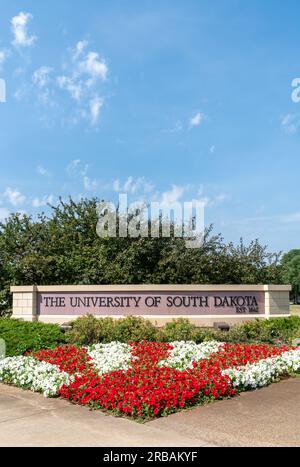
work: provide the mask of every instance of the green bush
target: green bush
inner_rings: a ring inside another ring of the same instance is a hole
[[[115,340],[116,332],[116,321],[111,318],[102,318],[98,319],[93,315],[88,315],[81,317],[71,323],[72,329],[66,333],[67,342],[79,345],[88,345],[100,342],[107,343]]]
[[[268,320],[259,320],[251,321],[235,326],[228,332],[222,332],[220,338],[226,342],[239,343],[257,343],[280,344],[288,343],[292,340],[297,337],[300,332],[300,317],[296,316],[285,318],[276,318]]]
[[[274,318],[266,321],[262,321],[263,324],[267,327],[269,327],[275,330],[282,331],[296,331],[300,329],[300,316],[290,316],[292,317],[282,318]]]
[[[211,339],[232,343],[264,343],[275,344],[289,343],[294,339],[300,337],[300,317],[296,316],[285,318],[276,318],[265,321],[257,320],[248,322],[235,326],[228,332],[219,331],[208,328],[200,328],[195,326],[186,319],[180,318],[167,324],[162,328],[156,328],[151,322],[140,317],[131,316],[117,320],[110,318],[102,318],[98,319],[92,315],[88,315],[79,318],[72,323],[72,329],[65,334],[61,332],[58,325],[33,322],[4,318],[0,319],[0,338],[6,342],[6,356],[21,355],[30,350],[36,351],[42,348],[51,348],[67,342],[79,345],[88,345],[99,342],[106,343],[117,340],[121,342],[140,341],[144,340],[168,342],[178,340],[192,340],[198,343]]]
[[[115,320],[111,318],[105,318],[97,319],[92,314],[79,318],[72,323],[72,330],[66,333],[68,342],[79,345],[87,345],[99,342],[105,343],[117,340],[121,342],[139,341],[143,340],[171,342],[177,340],[191,340],[199,343],[209,340],[215,340],[233,343],[262,343],[275,344],[288,343],[300,336],[300,317],[295,316],[287,318],[277,318],[266,321],[258,320],[250,321],[233,327],[227,332],[215,330],[211,328],[199,328],[192,324],[188,319],[180,318],[172,321],[161,328],[156,328],[151,322],[139,317],[130,316],[126,318]]]
[[[113,341],[118,341],[126,343],[132,341],[138,342],[144,340],[152,341],[157,340],[158,330],[151,322],[139,317],[130,316],[123,319],[117,320],[110,318],[102,318],[98,319],[91,315],[87,315],[77,319],[77,320],[72,323],[72,329],[66,333],[66,335],[68,342],[79,345],[88,345],[100,342],[103,343],[107,343]]]
[[[126,343],[131,341],[135,342],[139,342],[143,340],[154,341],[158,341],[158,329],[149,321],[141,317],[129,316],[127,318],[121,319],[116,322],[115,340]]]
[[[252,330],[252,327],[249,333],[248,331],[243,324],[240,324],[235,326],[228,331],[229,332],[220,331],[220,340],[230,343],[243,343],[260,341],[259,340],[260,331],[257,330],[261,328],[256,329],[257,333],[256,335],[253,328]]]
[[[48,324],[36,322],[26,322],[22,320],[10,319],[4,318],[0,320],[0,338],[4,340],[6,345],[6,356],[14,356],[21,355],[28,351],[36,351],[42,348],[45,349],[54,347],[65,342],[65,336],[61,331],[58,325],[54,324]]]
[[[263,322],[263,328],[272,336],[276,339],[276,338],[284,342],[288,343],[295,338],[299,336],[300,330],[300,316],[292,316],[287,318],[276,318]]]
[[[210,328],[202,328],[196,327],[192,334],[192,339],[190,339],[194,341],[198,344],[206,341],[213,340],[218,340],[222,341],[223,339],[223,333]]]
[[[193,334],[196,328],[192,323],[190,323],[188,319],[182,318],[177,319],[172,321],[173,322],[166,323],[164,327],[160,329],[159,334],[159,339],[166,342],[176,341],[180,341],[182,340],[187,341],[193,339]]]

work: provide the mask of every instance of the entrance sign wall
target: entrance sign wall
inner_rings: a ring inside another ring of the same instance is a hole
[[[13,295],[13,317],[33,321],[60,323],[71,321],[82,315],[93,314],[97,317],[106,317],[121,318],[129,315],[142,316],[160,326],[175,318],[185,317],[198,326],[210,326],[217,321],[225,321],[229,324],[255,319],[267,319],[271,317],[289,316],[289,294],[291,287],[287,285],[101,285],[97,286],[85,285],[71,286],[14,286],[10,288]]]

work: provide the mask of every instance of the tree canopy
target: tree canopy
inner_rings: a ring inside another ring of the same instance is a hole
[[[283,280],[288,283],[292,284],[292,294],[294,297],[294,302],[298,301],[298,297],[300,289],[300,249],[293,249],[283,255],[282,262],[282,272]]]
[[[142,283],[165,284],[202,284],[244,284],[281,283],[280,254],[268,252],[266,246],[261,246],[258,240],[254,240],[247,245],[241,239],[238,245],[226,243],[220,234],[214,234],[211,226],[206,229],[202,247],[195,249],[187,249],[183,238],[101,238],[97,235],[96,226],[98,219],[97,209],[98,199],[94,198],[76,202],[71,199],[66,202],[61,200],[57,206],[52,206],[49,215],[41,214],[36,218],[23,214],[12,214],[5,223],[0,224],[0,306],[6,310],[10,302],[9,285],[90,284],[138,284]]]

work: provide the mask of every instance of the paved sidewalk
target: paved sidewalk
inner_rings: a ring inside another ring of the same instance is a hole
[[[240,396],[201,407],[144,424],[140,424],[124,419],[107,416],[98,411],[91,412],[85,408],[73,405],[66,401],[58,399],[47,399],[37,394],[0,384],[0,446],[158,446],[162,447],[191,446],[300,446],[300,378],[289,379],[254,392],[244,393]]]

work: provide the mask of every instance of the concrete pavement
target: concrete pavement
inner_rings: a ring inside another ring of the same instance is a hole
[[[141,424],[125,419],[108,416],[98,411],[90,411],[85,408],[73,405],[66,401],[58,399],[47,399],[39,394],[0,384],[0,446],[155,446],[159,447],[196,446],[300,446],[300,378],[283,380],[282,382],[257,391],[244,393],[232,399],[217,402],[164,418]]]

